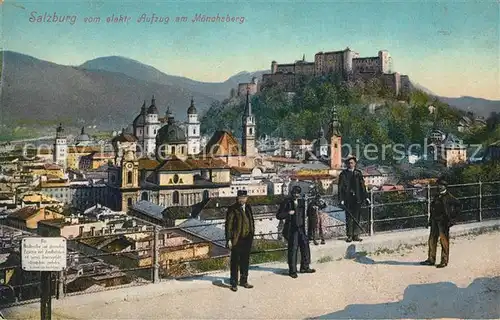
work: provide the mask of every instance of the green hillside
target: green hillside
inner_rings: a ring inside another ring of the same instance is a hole
[[[457,133],[457,123],[464,113],[454,109],[421,91],[416,90],[404,96],[396,97],[386,90],[377,79],[365,84],[351,84],[330,78],[321,80],[315,79],[304,80],[295,96],[289,100],[286,94],[276,87],[272,87],[252,97],[252,107],[257,119],[257,130],[259,137],[265,134],[292,139],[304,138],[312,140],[318,137],[318,131],[322,126],[327,134],[333,106],[336,105],[342,127],[343,143],[366,145],[370,143],[378,145],[402,143],[407,146],[413,143],[422,144],[428,132],[434,127],[450,132]],[[235,99],[213,104],[202,119],[202,130],[207,133],[223,129],[231,130],[237,136],[241,136],[241,118],[244,108],[244,101]],[[380,105],[372,114],[368,106],[373,103]],[[435,114],[430,114],[428,106],[433,105],[436,109]]]

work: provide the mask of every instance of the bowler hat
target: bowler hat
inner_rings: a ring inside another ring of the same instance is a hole
[[[351,160],[355,160],[357,163],[357,159],[356,156],[355,156],[351,154],[349,155],[348,155],[345,161],[347,163]]]
[[[237,197],[247,197],[247,191],[245,190],[238,190],[237,193]]]

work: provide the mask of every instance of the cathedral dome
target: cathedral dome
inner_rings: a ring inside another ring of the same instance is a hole
[[[89,135],[85,133],[84,128],[85,127],[82,127],[81,132],[81,134],[76,138],[76,142],[79,143],[89,142],[91,139]]]
[[[146,108],[145,101],[144,101],[142,106],[140,114],[135,118],[133,122],[133,126],[134,128],[139,127],[143,127],[145,123]]]
[[[178,124],[174,122],[170,122],[161,128],[158,132],[156,137],[156,141],[157,145],[168,144],[184,144],[188,142],[186,137],[185,130],[178,125]]]
[[[195,100],[191,99],[191,104],[189,108],[188,109],[187,113],[190,114],[197,114],[197,110],[194,105],[194,101]]]

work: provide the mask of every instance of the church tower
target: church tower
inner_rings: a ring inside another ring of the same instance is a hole
[[[198,120],[198,116],[197,111],[195,107],[193,98],[191,98],[191,102],[190,106],[187,111],[187,116],[188,120],[187,125],[187,151],[188,155],[196,155],[200,153],[201,146],[200,127],[200,123]]]
[[[60,123],[56,130],[56,137],[54,143],[53,158],[53,162],[63,167],[64,168],[66,168],[67,160],[67,140],[65,135],[64,134],[64,130],[61,124]]]
[[[342,142],[340,130],[340,124],[337,113],[336,106],[333,106],[333,112],[332,119],[330,127],[331,132],[330,149],[330,168],[340,170],[342,167]]]
[[[255,152],[255,118],[252,113],[251,104],[249,94],[249,87],[247,86],[246,102],[244,114],[242,120],[242,142],[243,154],[246,156],[252,157],[256,155]]]
[[[158,117],[158,110],[156,106],[154,95],[153,94],[150,107],[147,110],[144,127],[144,133],[143,156],[147,156],[154,155],[156,146],[156,136],[158,131],[160,127],[160,123]]]

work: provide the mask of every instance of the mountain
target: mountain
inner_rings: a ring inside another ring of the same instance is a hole
[[[429,95],[434,96],[438,96],[430,90],[423,86],[417,83],[411,82],[412,86],[416,89],[428,94]]]
[[[161,114],[165,113],[167,105],[171,105],[172,111],[177,118],[183,120],[192,95],[200,112],[209,108],[216,99],[212,96],[171,84],[144,81],[121,73],[97,70],[86,70],[79,67],[65,66],[37,59],[33,57],[10,51],[3,51],[3,72],[2,79],[1,112],[0,117],[3,124],[12,124],[21,121],[26,124],[53,124],[59,120],[67,125],[97,124],[110,128],[119,128],[129,124],[138,112],[144,100],[150,106],[152,94],[156,99],[156,104]],[[153,74],[153,67],[143,66]]]
[[[487,100],[487,99],[471,97],[467,96],[457,98],[439,97],[440,100],[463,111],[468,111],[472,112],[478,116],[481,116],[486,118],[493,112],[500,112],[500,100]]]
[[[423,86],[417,83],[412,83],[413,87],[426,93],[434,97],[436,97],[441,101],[450,105],[451,106],[463,111],[468,111],[472,112],[478,116],[481,116],[486,118],[493,112],[500,112],[500,100],[488,100],[486,99],[467,96],[457,97],[443,97],[438,95],[434,93],[430,90]]]
[[[123,73],[129,77],[149,82],[159,83],[165,85],[181,87],[187,90],[204,94],[218,100],[223,100],[228,97],[231,89],[237,87],[239,83],[249,82],[254,75],[259,79],[265,71],[259,71],[251,73],[245,71],[239,73],[223,82],[213,83],[202,82],[189,79],[184,77],[168,75],[153,67],[132,59],[118,56],[109,56],[107,57],[102,57],[87,61],[78,67],[89,70],[98,70]]]

